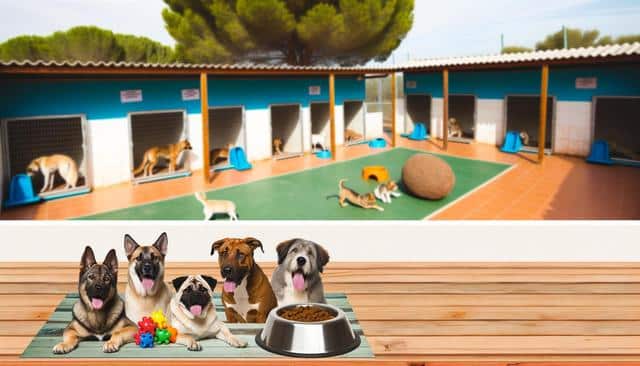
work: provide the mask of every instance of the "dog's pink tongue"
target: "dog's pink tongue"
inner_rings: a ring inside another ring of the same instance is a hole
[[[295,273],[293,276],[292,280],[294,289],[298,291],[303,291],[305,288],[305,281],[304,277],[302,273]]]
[[[91,302],[93,309],[98,310],[99,310],[102,308],[103,304],[103,300],[97,298],[93,298],[92,297]]]
[[[226,280],[224,283],[224,291],[228,293],[234,293],[236,289],[236,283],[232,281]]]
[[[200,305],[194,305],[189,308],[189,309],[192,314],[196,316],[199,316],[202,312],[202,306]]]
[[[149,290],[153,287],[155,282],[151,279],[146,279],[146,278],[142,280],[142,285],[145,290]]]

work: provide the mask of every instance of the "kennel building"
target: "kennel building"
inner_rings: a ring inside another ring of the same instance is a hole
[[[615,157],[630,159],[638,151],[637,138],[627,137],[636,132],[640,121],[630,116],[637,112],[636,97],[640,96],[640,43],[626,45],[604,46],[581,49],[545,51],[501,55],[413,61],[404,66],[404,89],[406,97],[405,130],[410,132],[415,120],[426,118],[425,113],[429,113],[428,124],[432,135],[442,138],[446,103],[446,114],[462,122],[463,136],[482,143],[501,145],[507,131],[526,132],[529,138],[529,150],[539,150],[538,142],[540,129],[541,93],[546,79],[545,151],[584,157],[588,155],[593,141],[597,139],[607,139]],[[447,90],[444,95],[445,77]]]

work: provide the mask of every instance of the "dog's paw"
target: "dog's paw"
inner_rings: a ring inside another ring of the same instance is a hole
[[[111,340],[107,341],[103,344],[103,352],[106,353],[113,353],[118,351],[119,349],[119,345]]]
[[[243,348],[247,347],[248,343],[247,342],[235,337],[231,337],[233,338],[229,339],[229,343],[232,347],[239,348]]]
[[[74,348],[73,346],[66,344],[63,342],[61,342],[54,346],[52,350],[54,354],[65,354],[71,352]]]
[[[191,351],[201,351],[202,349],[202,347],[199,342],[198,342],[194,340],[192,343],[187,346],[187,349]]]

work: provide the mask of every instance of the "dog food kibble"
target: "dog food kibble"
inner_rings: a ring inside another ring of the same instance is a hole
[[[280,316],[288,320],[302,322],[318,322],[332,319],[336,316],[328,311],[318,307],[310,306],[299,306],[292,308],[283,310],[279,312]]]

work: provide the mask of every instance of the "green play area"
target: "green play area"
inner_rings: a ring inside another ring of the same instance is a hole
[[[348,179],[347,186],[361,193],[370,192],[375,188],[377,182],[361,180],[361,171],[363,167],[371,165],[383,165],[388,169],[392,179],[400,181],[402,165],[413,154],[425,152],[404,148],[397,148],[387,151],[351,160],[339,162],[325,166],[268,178],[253,182],[215,190],[207,192],[208,199],[222,199],[235,201],[239,220],[421,220],[469,192],[508,169],[510,165],[443,155],[438,155],[452,167],[456,177],[456,183],[452,192],[444,199],[437,201],[427,201],[413,197],[405,193],[390,204],[379,203],[385,211],[367,210],[353,206],[341,208],[337,202],[338,181],[343,178]],[[202,206],[192,194],[175,198],[79,218],[81,219],[114,220],[152,219],[161,220],[203,220]],[[220,215],[216,220],[227,220],[226,215]]]

